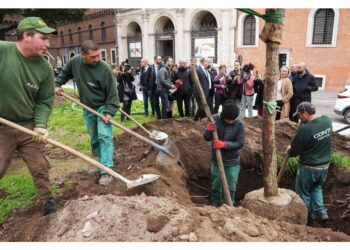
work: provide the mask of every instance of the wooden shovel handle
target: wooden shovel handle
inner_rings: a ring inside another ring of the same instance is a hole
[[[131,116],[121,109],[118,109],[118,111],[119,111],[134,122],[136,124],[144,130],[147,134],[151,135],[151,132],[149,131],[141,124]]]
[[[61,143],[50,138],[49,137],[46,141],[51,144],[55,146],[65,150],[74,155],[82,159],[107,173],[116,178],[127,184],[132,182],[114,171],[98,162],[91,158],[79,152],[68,146]],[[22,132],[33,136],[38,134],[33,131],[17,124],[0,117],[0,123],[2,123],[8,126],[16,129]]]
[[[127,128],[120,124],[119,124],[113,120],[111,120],[110,123],[117,127],[134,136],[140,140],[144,142],[149,144],[155,148],[165,153],[173,158],[175,158],[175,156],[166,148],[142,136]],[[76,99],[63,92],[61,92],[62,96],[79,105],[88,111],[103,119],[104,117],[105,116],[101,114],[93,109],[82,103]]]

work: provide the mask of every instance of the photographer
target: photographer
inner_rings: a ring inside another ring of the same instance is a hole
[[[254,77],[253,73],[254,65],[250,63],[243,66],[241,76],[238,80],[238,84],[242,84],[243,86],[243,91],[241,108],[241,112],[240,116],[243,117],[245,116],[245,111],[247,105],[248,111],[248,117],[252,117],[253,113],[253,98],[255,93],[254,88]]]
[[[241,101],[242,97],[243,89],[243,85],[238,84],[238,79],[240,78],[241,72],[241,65],[240,61],[235,61],[234,66],[234,70],[230,71],[229,74],[227,82],[227,88],[225,89],[226,95],[225,93],[226,98],[234,101],[240,106]]]
[[[136,90],[135,91],[135,86],[133,85],[134,77],[132,74],[132,69],[130,65],[123,62],[120,68],[121,71],[117,80],[119,84],[118,87],[119,98],[120,100],[123,104],[122,110],[129,114],[131,113],[131,109],[132,101],[137,99]],[[125,118],[125,115],[121,114],[121,121],[123,122]]]

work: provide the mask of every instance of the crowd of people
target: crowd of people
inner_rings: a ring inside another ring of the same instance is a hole
[[[127,60],[113,70],[117,81],[120,100],[124,103],[123,110],[130,114],[132,100],[137,99],[135,86],[139,86],[143,97],[144,113],[147,117],[150,113],[160,119],[172,118],[174,114],[174,105],[176,101],[179,117],[191,117],[196,121],[206,117],[199,95],[194,83],[194,78],[189,67],[194,66],[209,107],[212,114],[217,114],[227,100],[233,100],[240,108],[240,117],[252,117],[254,108],[261,117],[264,103],[263,99],[265,82],[265,74],[254,73],[254,65],[249,63],[242,66],[240,61],[235,61],[233,70],[228,72],[225,64],[216,65],[207,57],[202,57],[197,65],[197,58],[191,58],[189,64],[181,58],[176,65],[171,57],[166,57],[164,65],[162,56],[154,56],[154,63],[150,65],[148,59],[142,57],[138,74],[139,82],[136,82],[129,64],[127,64]],[[276,83],[276,120],[287,119],[297,122],[299,121],[294,115],[297,105],[304,101],[311,102],[311,91],[318,91],[318,86],[313,75],[307,69],[306,64],[302,63],[294,64],[289,68],[283,65],[280,70],[279,79]],[[125,119],[122,114],[122,121]]]
[[[125,61],[120,66],[113,69],[105,62],[99,58],[99,49],[97,43],[91,40],[84,41],[81,46],[81,52],[70,60],[65,66],[60,68],[55,79],[53,68],[43,58],[44,53],[48,50],[50,35],[58,32],[48,27],[40,17],[26,17],[17,26],[18,42],[0,41],[0,101],[0,116],[32,130],[37,134],[34,138],[4,124],[0,124],[0,178],[4,176],[16,149],[26,162],[32,176],[39,198],[43,203],[43,214],[53,213],[58,208],[49,188],[49,163],[44,155],[43,144],[49,135],[47,124],[53,105],[55,94],[60,96],[64,90],[62,86],[70,79],[75,79],[81,102],[103,115],[103,120],[88,111],[84,110],[83,119],[90,137],[92,154],[106,167],[112,168],[114,151],[111,121],[123,102],[123,111],[130,114],[133,100],[137,99],[135,81],[131,66]],[[235,61],[233,70],[227,73],[225,65],[220,65],[216,68],[208,57],[202,57],[197,65],[196,57],[190,60],[190,64],[194,67],[210,110],[213,114],[214,122],[208,124],[203,134],[204,139],[212,142],[211,174],[212,180],[211,196],[213,205],[220,206],[223,202],[221,182],[215,150],[221,150],[223,162],[232,200],[235,201],[235,191],[240,168],[240,156],[239,151],[244,145],[245,135],[243,122],[238,118],[245,116],[248,108],[248,117],[252,117],[254,105],[261,116],[264,103],[263,95],[266,78],[254,72],[254,65],[250,63],[242,67],[240,61]],[[301,121],[305,126],[300,126],[288,152],[290,157],[300,156],[300,168],[296,181],[296,191],[304,201],[309,211],[309,221],[315,219],[326,220],[328,216],[323,204],[322,185],[326,178],[331,156],[332,123],[328,117],[316,117],[315,108],[311,103],[311,92],[319,90],[314,77],[308,70],[305,63],[300,63],[289,68],[283,66],[280,71],[280,78],[276,85],[276,103],[278,110],[276,119],[290,119],[296,122]],[[145,115],[149,115],[149,105],[153,114],[159,119],[173,118],[175,100],[180,117],[192,117],[196,121],[206,117],[191,71],[184,60],[179,60],[178,65],[174,64],[173,58],[167,57],[163,66],[162,56],[155,56],[151,66],[145,58],[141,60],[140,80],[139,85],[143,95]],[[113,179],[103,171],[92,169],[89,174],[100,174],[99,185],[108,185]],[[213,138],[213,130],[218,130],[218,139]],[[127,118],[122,114],[121,121]],[[253,102],[256,93],[255,104]]]

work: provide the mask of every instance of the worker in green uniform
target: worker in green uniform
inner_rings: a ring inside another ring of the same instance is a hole
[[[319,223],[323,223],[328,220],[327,210],[325,209],[323,201],[322,186],[326,179],[331,159],[332,141],[332,123],[329,117],[325,116],[317,117],[315,107],[309,102],[302,102],[297,106],[297,110],[294,115],[298,115],[302,124],[299,128],[288,150],[288,153],[290,157],[300,156],[300,168],[296,177],[296,191],[303,200],[308,210],[308,225],[313,225],[316,219]]]
[[[56,211],[57,207],[50,190],[49,169],[49,164],[44,155],[44,150],[42,140],[48,137],[47,123],[53,107],[54,95],[54,73],[52,67],[43,57],[50,45],[49,40],[52,34],[57,34],[57,31],[47,26],[41,18],[37,17],[27,17],[20,21],[17,27],[17,42],[0,41],[0,115],[1,117],[35,131],[40,136],[34,140],[31,136],[0,123],[0,179],[4,176],[16,149],[26,163],[33,178],[34,185],[40,201],[43,205],[43,212],[46,214]]]
[[[65,66],[55,80],[55,93],[60,96],[63,91],[62,86],[70,79],[74,78],[76,82],[81,102],[100,113],[104,115],[103,119],[100,118],[88,111],[84,109],[84,122],[87,127],[91,140],[92,153],[97,156],[101,164],[109,168],[113,168],[113,161],[114,147],[112,135],[112,127],[110,122],[119,107],[119,99],[114,75],[110,66],[105,62],[99,58],[99,51],[98,46],[93,40],[87,40],[82,43],[80,55],[73,57]],[[101,177],[99,180],[99,185],[108,185],[112,180],[112,176],[100,170]],[[98,169],[93,169],[88,172],[91,174],[98,173]]]

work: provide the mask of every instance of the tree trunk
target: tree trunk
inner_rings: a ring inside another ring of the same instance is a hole
[[[263,157],[263,164],[264,172],[263,176],[264,196],[269,197],[278,195],[277,172],[277,163],[275,139],[275,107],[271,115],[269,112],[265,104],[263,108],[262,131]],[[284,23],[274,24],[266,22],[263,30],[260,36],[260,38],[266,42],[266,72],[264,94],[264,101],[271,101],[276,99],[275,91],[275,86],[279,78],[279,63],[278,52],[282,34],[283,24]],[[266,9],[265,14],[269,13],[279,11],[284,13],[284,9]]]

